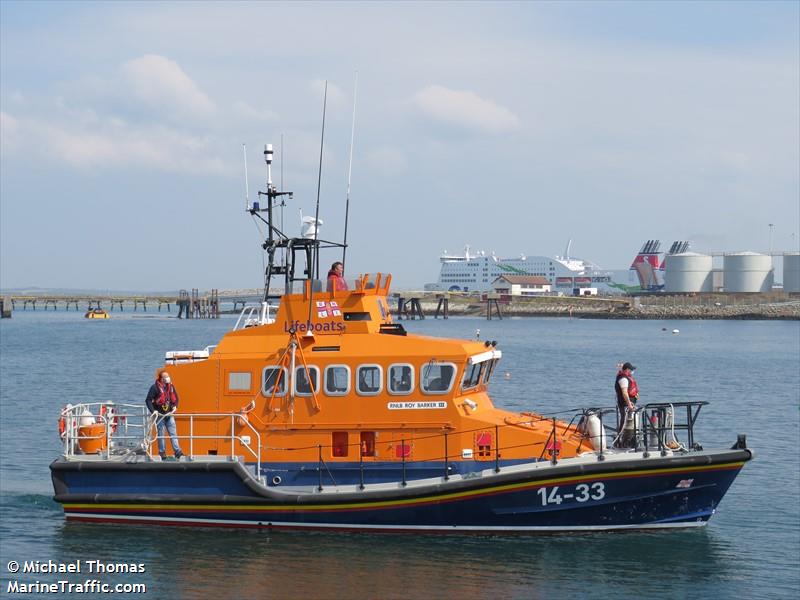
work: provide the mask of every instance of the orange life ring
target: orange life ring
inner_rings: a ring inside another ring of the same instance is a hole
[[[62,416],[59,420],[58,423],[58,429],[60,438],[64,438],[65,437],[66,427],[66,422],[65,417]]]

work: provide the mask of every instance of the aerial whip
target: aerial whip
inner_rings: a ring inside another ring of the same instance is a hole
[[[346,264],[347,236],[350,198],[352,166],[354,138],[356,107],[358,73],[356,70],[354,80],[353,109],[349,157],[347,185],[346,192],[346,204],[344,230],[342,262],[344,268]]]
[[[315,221],[314,240],[318,240],[318,233],[319,213],[321,182],[321,177],[323,157],[324,141],[325,125],[328,83],[325,79],[321,136],[319,162],[318,181],[315,216]],[[316,248],[314,265],[310,265],[311,273],[311,279],[319,278],[319,248]]]

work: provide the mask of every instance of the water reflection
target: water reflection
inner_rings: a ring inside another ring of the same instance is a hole
[[[145,562],[147,569],[146,577],[132,576],[129,580],[148,582],[148,589],[185,598],[243,597],[306,598],[460,598],[466,600],[492,598],[544,598],[556,592],[586,593],[589,582],[602,587],[601,597],[652,591],[667,585],[671,596],[694,595],[703,587],[731,577],[730,556],[737,550],[714,538],[707,529],[672,532],[509,537],[314,533],[138,527],[67,523],[54,532],[53,546],[60,560],[96,557],[111,561]]]

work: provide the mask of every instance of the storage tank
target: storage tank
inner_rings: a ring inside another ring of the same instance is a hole
[[[785,292],[800,292],[800,253],[786,253],[783,258],[783,287]]]
[[[773,282],[772,256],[751,252],[725,254],[723,261],[724,277],[724,291],[730,293],[744,293],[767,292],[771,291]]]
[[[686,252],[677,254],[668,254],[665,258],[665,291],[674,293],[697,292],[712,292],[712,256],[691,252]]]

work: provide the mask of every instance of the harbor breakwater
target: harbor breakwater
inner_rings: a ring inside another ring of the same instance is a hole
[[[635,296],[592,296],[580,297],[564,296],[500,297],[496,300],[502,317],[542,316],[603,319],[683,319],[800,320],[800,294],[773,292],[752,294],[654,294]],[[149,303],[161,313],[162,305],[166,305],[165,313],[170,314],[170,302],[178,302],[179,297],[130,297],[98,295],[89,300],[89,296],[56,296],[41,294],[26,296],[6,295],[3,299],[4,316],[11,316],[12,300],[15,310],[36,310],[38,304],[41,312],[58,309],[83,308],[84,304],[121,312],[124,304],[128,311],[136,312],[139,307],[146,313]],[[449,314],[453,316],[483,316],[487,314],[487,299],[472,295],[419,292],[397,292],[391,295],[389,302],[392,312],[398,319],[398,298],[416,299],[425,316],[433,318],[441,300],[446,298]],[[257,289],[221,290],[218,297],[219,312],[223,314],[239,314],[244,306],[258,304],[263,293]]]
[[[498,302],[502,317],[525,316],[542,316],[603,319],[698,319],[767,320],[800,320],[800,296],[776,293],[766,294],[721,294],[689,296],[677,295],[657,295],[617,298],[595,297],[558,297],[548,296],[502,300]],[[448,302],[449,314],[453,316],[481,316],[487,313],[486,301],[465,298],[449,297]],[[438,298],[425,296],[420,299],[420,304],[426,316],[433,316],[438,305]]]

